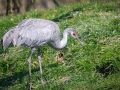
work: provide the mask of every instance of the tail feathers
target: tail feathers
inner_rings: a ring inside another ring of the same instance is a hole
[[[9,46],[10,42],[11,44],[11,39],[10,41],[11,38],[7,38],[7,39],[4,40],[3,38],[2,47],[4,50]]]
[[[1,40],[2,46],[2,48],[5,50],[9,45],[12,41],[12,36],[11,32],[7,32],[3,37],[2,42]]]

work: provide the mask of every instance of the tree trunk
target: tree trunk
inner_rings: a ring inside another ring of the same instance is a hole
[[[16,14],[20,12],[20,5],[18,0],[7,0],[6,15],[12,14]]]

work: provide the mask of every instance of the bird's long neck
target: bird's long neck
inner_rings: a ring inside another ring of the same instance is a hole
[[[66,29],[63,33],[63,37],[61,41],[60,39],[56,41],[49,44],[49,45],[55,49],[61,49],[65,47],[67,43],[67,41],[68,33],[66,31]]]
[[[61,49],[65,47],[67,43],[67,40],[68,34],[64,31],[62,40],[59,42],[59,48]]]

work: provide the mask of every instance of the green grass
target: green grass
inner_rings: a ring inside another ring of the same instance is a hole
[[[57,51],[51,48],[47,45],[41,48],[42,55],[43,75],[47,84],[41,85],[40,80],[39,68],[37,60],[37,50],[33,55],[31,67],[32,67],[32,76],[33,84],[36,88],[33,90],[119,90],[120,88],[120,51],[120,41],[119,43],[120,37],[120,2],[112,2],[104,3],[92,2],[90,3],[79,3],[73,4],[63,5],[57,8],[41,11],[33,10],[24,14],[20,14],[16,16],[12,16],[0,17],[0,40],[8,29],[16,25],[21,21],[26,18],[42,18],[52,20],[56,22],[60,26],[61,32],[61,36],[64,29],[68,27],[72,27],[75,28],[80,39],[84,42],[85,46],[84,47],[80,46],[78,42],[72,38],[69,37],[67,46],[63,49],[58,51],[64,54],[64,63],[58,62],[55,61],[55,56]],[[28,70],[27,59],[30,54],[30,49],[23,47],[10,47],[4,52],[0,47],[0,90],[27,90],[29,87],[29,75]]]

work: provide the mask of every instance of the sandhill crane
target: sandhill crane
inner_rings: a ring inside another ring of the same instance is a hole
[[[55,22],[48,20],[33,18],[35,19],[29,18],[31,19],[26,19],[21,22],[16,26],[12,28],[3,36],[2,43],[2,48],[5,50],[9,45],[11,43],[15,46],[20,46],[20,45],[29,47],[30,49],[31,47],[31,53],[28,59],[28,63],[30,79],[30,89],[32,88],[31,75],[31,68],[30,63],[31,65],[31,58],[33,53],[37,48],[38,50],[38,58],[40,70],[41,77],[41,81],[42,85],[44,83],[42,77],[42,69],[40,53],[40,47],[46,44],[48,44],[50,46],[55,49],[61,49],[65,47],[67,43],[67,36],[69,35],[76,39],[83,45],[83,44],[78,38],[76,32],[73,28],[69,28],[65,29],[63,33],[63,37],[61,41],[60,38],[60,31],[58,26]]]

